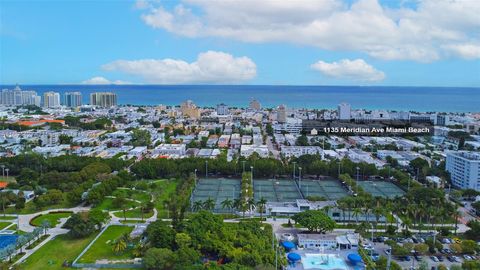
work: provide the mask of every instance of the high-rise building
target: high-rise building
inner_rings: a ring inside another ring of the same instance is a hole
[[[280,105],[277,109],[277,121],[280,123],[285,123],[286,121],[286,106],[282,104],[283,105]]]
[[[191,100],[187,100],[181,104],[181,111],[183,115],[191,118],[196,119],[200,118],[200,111],[195,104]]]
[[[44,93],[44,101],[43,106],[47,108],[52,108],[59,107],[60,105],[60,94],[56,92],[49,91]]]
[[[342,103],[338,105],[338,118],[341,120],[350,120],[351,118],[351,108],[350,104],[346,103]]]
[[[257,111],[261,110],[261,105],[256,99],[252,99],[250,102],[249,107],[251,109]]]
[[[446,166],[446,170],[450,173],[451,179],[453,186],[463,189],[472,189],[480,191],[480,153],[476,152],[460,151],[447,151]]]
[[[79,92],[66,92],[64,95],[64,105],[68,107],[74,107],[72,108],[78,107],[82,105],[82,94]]]
[[[117,105],[117,96],[115,93],[109,92],[96,92],[90,94],[90,105],[96,106],[98,107],[109,108]]]
[[[223,103],[219,104],[218,104],[216,109],[217,115],[227,115],[229,114],[229,110],[227,105]]]
[[[0,104],[3,105],[12,106],[33,105],[40,106],[41,98],[35,91],[23,91],[18,85],[13,89],[3,89],[0,95]]]

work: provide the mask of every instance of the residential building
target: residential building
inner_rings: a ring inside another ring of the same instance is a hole
[[[64,104],[65,106],[73,108],[78,107],[82,105],[82,94],[79,92],[66,92],[64,95]]]
[[[480,153],[464,151],[447,151],[446,166],[446,170],[450,173],[451,179],[453,186],[458,188],[465,189],[472,189],[480,191]]]
[[[269,151],[267,145],[241,145],[240,152],[241,156],[246,157],[248,157],[255,152],[256,153],[262,158],[267,158],[269,155]]]
[[[346,103],[342,103],[338,105],[338,116],[340,120],[350,120],[351,118],[351,108],[350,104]]]
[[[0,105],[15,106],[29,105],[33,105],[40,106],[41,101],[41,97],[37,95],[36,91],[23,91],[18,85],[13,89],[3,89],[0,95]]]
[[[286,106],[282,104],[277,109],[277,121],[280,123],[285,123],[286,121]]]
[[[182,103],[180,108],[183,115],[190,118],[195,119],[199,119],[200,117],[200,111],[195,104],[190,100],[188,100]]]
[[[104,108],[108,108],[112,107],[117,106],[117,96],[115,93],[109,92],[96,92],[90,94],[90,105]]]
[[[229,109],[227,105],[223,103],[219,104],[218,104],[216,109],[217,115],[228,115],[229,113]]]
[[[55,108],[60,106],[60,95],[58,92],[54,92],[50,91],[44,93],[44,97],[43,106],[47,108]]]
[[[252,99],[249,104],[249,108],[252,110],[256,111],[260,111],[261,109],[261,105],[256,99]]]

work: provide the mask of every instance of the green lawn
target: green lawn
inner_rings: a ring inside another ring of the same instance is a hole
[[[72,214],[71,212],[65,213],[67,212],[61,212],[59,213],[52,213],[36,216],[31,222],[32,225],[37,226],[41,226],[41,225],[44,220],[48,220],[50,223],[51,227],[55,227],[56,226],[60,223],[60,219],[63,218],[67,218],[71,216]]]
[[[106,210],[110,211],[115,210],[121,210],[117,208],[116,208],[112,205],[113,199],[111,198],[105,198],[99,205],[95,206],[95,209]],[[126,208],[129,208],[138,206],[138,203],[131,201],[127,201],[126,206]]]
[[[46,206],[41,208],[37,208],[33,202],[33,200],[30,201],[25,204],[25,208],[19,210],[14,207],[8,207],[5,212],[5,213],[10,214],[30,214],[42,211],[48,210],[52,210],[72,207],[65,199],[66,193],[64,193],[64,200],[58,204]]]
[[[168,200],[172,195],[175,191],[177,185],[177,181],[173,181],[164,180],[160,181],[155,181],[156,187],[152,192],[154,195],[155,200],[154,202],[156,210],[157,208],[159,218],[166,218],[168,214],[166,208],[165,210],[164,202]]]
[[[62,267],[62,263],[66,260],[71,263],[96,235],[93,234],[87,238],[77,239],[72,239],[65,235],[61,235],[50,241],[43,246],[28,258],[20,265],[22,270],[35,270],[39,269],[52,270],[59,270],[66,269]]]
[[[128,226],[112,225],[106,229],[104,233],[99,237],[86,253],[79,259],[78,263],[93,263],[97,260],[104,259],[120,260],[121,259],[129,259],[133,258],[132,252],[131,250],[127,250],[119,254],[117,254],[112,250],[114,241],[120,237],[125,233],[130,233],[134,227]]]
[[[0,222],[0,230],[1,230],[5,228],[11,224],[13,223],[10,222]]]
[[[13,220],[17,218],[17,216],[6,216],[0,215],[0,220]]]
[[[142,216],[141,210],[140,208],[136,208],[136,209],[129,210],[125,212],[125,217],[128,218],[141,218]],[[114,213],[115,216],[120,218],[124,218],[123,211],[119,211]],[[143,213],[143,216],[145,219],[153,216],[153,211],[151,211],[147,213]]]
[[[143,203],[146,203],[150,201],[151,197],[148,192],[138,191],[133,190],[129,189],[125,189],[121,188],[122,189],[117,189],[117,190],[113,192],[112,196],[118,196],[122,195],[127,198],[139,201]]]

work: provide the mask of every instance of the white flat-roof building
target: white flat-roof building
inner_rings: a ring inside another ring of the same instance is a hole
[[[260,157],[265,158],[269,156],[269,151],[267,145],[242,145],[240,149],[241,156],[246,157],[248,157],[255,152],[260,156]]]
[[[300,248],[315,249],[338,249],[336,248],[345,249],[357,249],[359,241],[359,233],[344,233],[340,234],[331,233],[327,234],[297,234],[298,241],[298,245]]]

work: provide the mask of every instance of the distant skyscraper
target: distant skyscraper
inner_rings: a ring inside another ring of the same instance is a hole
[[[338,105],[338,116],[340,120],[350,120],[351,118],[351,108],[350,104],[346,103],[342,103]]]
[[[60,105],[60,95],[59,93],[50,91],[51,92],[45,92],[44,95],[44,107],[48,108],[52,108],[59,107]]]
[[[227,105],[223,103],[219,104],[218,104],[216,109],[217,115],[227,115],[229,114],[229,110]]]
[[[286,121],[286,109],[285,105],[281,104],[283,105],[280,105],[277,109],[277,121],[280,123],[285,123]]]
[[[261,105],[256,99],[252,99],[249,105],[249,108],[253,110],[258,111],[261,109]]]
[[[79,92],[66,92],[64,95],[64,105],[68,107],[78,107],[82,105],[82,94]]]
[[[13,89],[3,89],[0,95],[0,104],[3,105],[12,106],[33,105],[40,106],[41,97],[34,91],[23,91],[18,85]]]
[[[96,92],[90,94],[90,105],[106,108],[109,108],[117,105],[117,96],[115,93],[109,92]]]

